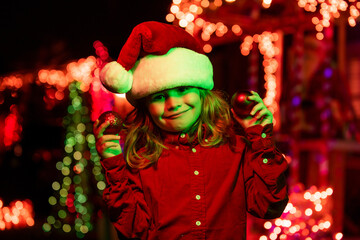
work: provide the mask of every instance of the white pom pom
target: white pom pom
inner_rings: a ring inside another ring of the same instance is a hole
[[[117,93],[127,93],[132,87],[133,81],[133,77],[132,72],[128,71],[116,61],[112,61],[112,62],[106,64],[100,73],[100,79],[105,88],[112,92]]]

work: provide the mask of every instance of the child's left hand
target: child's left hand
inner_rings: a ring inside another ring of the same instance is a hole
[[[249,116],[245,118],[241,118],[237,116],[233,109],[231,109],[231,111],[236,121],[245,129],[252,126],[260,124],[260,125],[264,126],[273,122],[273,115],[270,110],[268,110],[260,96],[256,92],[252,91],[251,90],[252,95],[247,98],[250,100],[256,102],[256,104],[251,111]]]

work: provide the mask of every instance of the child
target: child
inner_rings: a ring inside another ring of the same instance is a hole
[[[97,149],[102,158],[102,164],[105,171],[108,185],[104,192],[104,199],[109,209],[109,214],[120,237],[140,239],[158,239],[162,240],[181,239],[211,239],[215,240],[236,239],[246,239],[246,211],[260,218],[275,218],[280,216],[287,203],[287,193],[284,172],[287,168],[287,164],[281,153],[275,148],[272,138],[272,115],[256,92],[248,99],[258,102],[247,119],[238,118],[218,91],[213,91],[212,66],[208,58],[201,53],[201,48],[192,36],[180,28],[171,25],[155,22],[146,22],[136,26],[121,51],[117,62],[108,63],[101,72],[101,80],[106,87],[115,92],[126,92],[126,97],[135,108],[131,113],[124,136],[110,135],[102,135],[109,123],[94,122],[94,131],[97,141]],[[231,114],[231,110],[234,119],[245,128],[246,138],[235,134]],[[120,147],[119,140],[124,143],[124,149]]]

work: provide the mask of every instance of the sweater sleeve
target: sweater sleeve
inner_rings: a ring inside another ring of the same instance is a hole
[[[110,218],[118,232],[119,236],[132,239],[146,239],[150,226],[151,220],[148,207],[145,201],[138,169],[130,169],[127,165],[122,154],[113,157],[101,160],[101,163],[104,169],[107,182],[107,186],[103,193],[103,198],[108,208]]]
[[[283,154],[279,152],[274,143],[272,136],[273,124],[269,124],[265,126],[256,125],[246,129],[246,137],[249,142],[249,144],[245,153],[244,170],[244,177],[246,190],[247,208],[248,212],[257,217],[269,219],[279,217],[282,213],[287,204],[288,200],[285,172],[288,166]]]

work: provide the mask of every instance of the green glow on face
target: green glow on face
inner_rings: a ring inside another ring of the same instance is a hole
[[[55,205],[57,203],[57,199],[53,196],[49,197],[48,201],[50,205]]]
[[[53,190],[57,191],[58,190],[60,189],[60,185],[59,182],[56,181],[52,183],[52,186]]]

